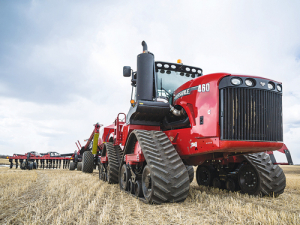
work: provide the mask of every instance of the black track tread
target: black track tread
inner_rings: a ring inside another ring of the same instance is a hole
[[[94,157],[91,151],[86,151],[83,153],[82,160],[82,172],[89,173],[93,173],[94,161]]]
[[[75,163],[74,162],[70,162],[70,165],[69,170],[75,170]]]
[[[121,157],[122,153],[122,148],[121,150],[120,146],[114,146],[113,143],[106,143],[106,147],[108,156],[108,164],[111,170],[107,171],[109,173],[110,179],[109,183],[112,184],[116,184],[120,182],[118,182],[119,170],[119,164],[118,160],[117,151],[119,151],[119,154]]]
[[[188,172],[190,183],[194,180],[194,167],[192,166],[186,166]]]
[[[264,195],[275,196],[276,197],[283,193],[286,186],[286,179],[285,175],[283,171],[278,165],[274,165],[271,160],[268,154],[263,152],[259,153],[257,153],[249,154],[244,156],[249,163],[255,168],[259,176],[260,183],[260,187],[258,191],[255,195],[260,195],[260,194]]]
[[[152,199],[149,203],[153,203],[160,204],[166,202],[177,202],[184,201],[188,195],[190,185],[188,172],[180,157],[168,138],[166,134],[160,131],[135,130],[134,132],[138,141],[140,145],[148,166],[150,166],[151,172],[152,174],[153,190],[154,191]]]

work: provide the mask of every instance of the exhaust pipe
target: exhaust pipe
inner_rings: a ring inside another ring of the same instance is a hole
[[[154,55],[148,52],[147,47],[147,45],[145,41],[142,42],[143,49],[143,53],[139,54],[137,57],[137,67],[136,96],[136,100],[153,101],[153,99],[155,95],[153,92],[154,78]]]
[[[184,115],[184,111],[183,108],[180,110],[175,109],[171,104],[170,107],[170,112],[174,114],[175,116],[179,116]]]

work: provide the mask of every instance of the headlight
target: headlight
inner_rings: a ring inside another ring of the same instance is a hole
[[[235,85],[240,85],[242,82],[240,78],[232,78],[231,81],[232,84]]]
[[[280,93],[282,90],[282,89],[281,85],[277,85],[277,89]]]
[[[273,90],[275,88],[273,83],[269,82],[268,85],[268,89]]]
[[[246,85],[249,86],[254,86],[254,81],[251,79],[246,79],[245,82]]]

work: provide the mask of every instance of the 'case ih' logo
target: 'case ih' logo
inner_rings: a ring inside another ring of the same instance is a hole
[[[261,86],[265,87],[263,86],[265,86],[265,82],[260,82]]]

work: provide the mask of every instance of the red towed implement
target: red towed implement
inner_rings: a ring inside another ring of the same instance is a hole
[[[29,152],[23,155],[19,154],[15,154],[12,156],[7,157],[7,159],[9,159],[11,169],[13,166],[13,160],[15,161],[16,167],[17,169],[20,162],[20,168],[23,169],[30,169],[28,170],[41,168],[44,169],[51,169],[57,168],[55,169],[61,168],[61,165],[63,165],[63,168],[68,168],[70,163],[71,157],[72,154],[60,154],[56,152],[40,153],[42,154],[40,154],[36,152]]]

